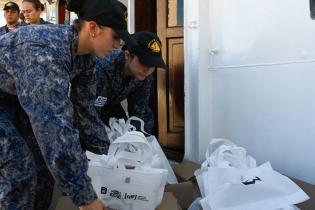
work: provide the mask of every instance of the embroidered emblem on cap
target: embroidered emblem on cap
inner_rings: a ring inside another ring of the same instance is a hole
[[[153,52],[158,53],[161,51],[161,46],[160,42],[155,39],[154,39],[148,44],[148,48]]]

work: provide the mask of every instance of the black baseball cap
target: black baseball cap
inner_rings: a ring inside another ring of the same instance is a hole
[[[128,17],[127,8],[120,2],[116,0],[72,0],[68,2],[68,10],[73,11],[77,13],[79,18],[80,19],[88,21],[94,21],[98,24],[102,26],[106,26],[112,28],[123,41],[129,45],[137,45],[137,43],[131,36],[128,31],[127,27],[127,23]]]
[[[156,34],[151,32],[144,31],[142,32],[137,32],[133,34],[132,35],[132,39],[133,38],[137,41],[138,45],[137,46],[131,45],[126,44],[123,49],[128,50],[131,54],[135,54],[138,58],[142,64],[148,67],[159,67],[164,69],[168,68],[162,58],[162,46],[161,42],[159,38]]]
[[[11,9],[11,10],[20,12],[20,9],[18,5],[14,2],[7,2],[4,6],[3,10],[6,10]]]

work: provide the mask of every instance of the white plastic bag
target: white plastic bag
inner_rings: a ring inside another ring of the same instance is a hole
[[[152,136],[147,137],[147,139],[151,146],[153,150],[155,155],[157,155],[160,161],[160,162],[156,167],[156,168],[160,168],[168,170],[168,174],[167,181],[169,184],[177,184],[178,182],[175,174],[171,166],[162,149],[155,136],[151,135]]]
[[[298,208],[292,205],[303,202],[309,198],[299,187],[288,178],[273,170],[269,162],[257,167],[255,159],[247,155],[245,149],[237,146],[231,141],[223,139],[215,139],[211,141],[207,150],[206,159],[201,168],[195,172],[200,190],[203,197],[200,202],[204,210],[281,210],[289,210]],[[218,143],[222,143],[217,148],[213,145]]]
[[[98,196],[109,208],[117,210],[153,210],[161,202],[167,177],[167,170],[152,168],[152,150],[144,136],[141,132],[132,131],[125,134],[118,138],[110,145],[107,162],[101,160],[91,161],[89,165],[88,175],[91,177],[93,186]]]
[[[206,201],[208,206],[212,209],[223,210],[269,210],[276,209],[302,202],[310,198],[301,190],[301,189],[288,178],[280,174],[272,169],[270,163],[265,163],[259,167],[252,169],[223,168],[209,167],[207,173],[207,183],[209,186],[206,199],[201,200],[202,207],[206,209],[206,205],[203,203]]]
[[[225,167],[246,168],[252,168],[256,167],[256,160],[252,157],[248,155],[245,148],[237,146],[231,141],[227,139],[223,139],[217,138],[219,139],[212,139],[209,144],[206,153],[206,159],[208,166],[212,167],[227,168]],[[222,143],[216,148],[215,149],[215,145],[219,143]]]
[[[106,155],[101,155],[95,154],[89,151],[86,151],[86,155],[89,162],[93,162],[96,163],[96,162],[100,163],[100,165],[106,164],[106,163],[108,160],[108,156]]]
[[[196,170],[195,174],[200,191],[202,196],[205,197],[209,194],[205,193],[208,192],[209,185],[207,181],[208,171],[208,167],[229,168],[233,167],[234,168],[256,168],[256,161],[253,157],[249,156],[244,148],[236,146],[233,142],[227,139],[217,138],[216,139],[212,139],[208,145],[206,152],[206,160],[202,164],[200,169]]]
[[[109,121],[109,127],[105,127],[109,138],[111,142],[113,142],[120,136],[125,134],[127,132],[134,131],[137,129],[131,123],[132,121],[136,121],[140,123],[140,128],[141,132],[150,136],[146,137],[146,138],[150,145],[153,150],[153,161],[152,166],[155,168],[159,168],[168,170],[167,182],[170,184],[177,184],[178,182],[173,170],[171,166],[155,136],[151,135],[150,135],[144,131],[144,121],[137,117],[132,117],[128,118],[128,120],[112,118]]]

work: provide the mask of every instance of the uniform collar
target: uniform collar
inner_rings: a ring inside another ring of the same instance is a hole
[[[8,27],[6,23],[5,28],[6,32],[10,32],[10,31]],[[15,30],[17,28],[19,24],[16,24],[14,28]]]
[[[50,24],[50,22],[43,20],[45,19],[40,18],[40,24]]]
[[[8,34],[9,30],[8,27],[6,26],[8,25],[3,26],[5,27],[5,30]]]
[[[39,25],[46,24],[50,24],[50,22],[46,21],[42,18],[40,18],[40,22]],[[29,23],[28,23],[25,25],[33,25]]]

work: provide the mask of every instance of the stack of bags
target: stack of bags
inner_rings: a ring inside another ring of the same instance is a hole
[[[132,121],[138,122],[140,125],[140,131],[144,134],[146,134],[146,137],[145,137],[153,151],[153,167],[156,168],[166,169],[168,171],[167,182],[169,184],[177,184],[178,182],[173,170],[160,145],[157,140],[155,136],[151,135],[144,131],[144,122],[140,118],[133,116],[126,121],[123,119],[111,118],[109,121],[109,127],[106,126],[106,131],[110,142],[114,142],[117,138],[131,131],[136,131],[136,127],[131,124]]]
[[[294,183],[288,178],[273,170],[269,162],[263,164],[257,167],[255,159],[247,155],[245,149],[237,146],[231,141],[224,139],[213,139],[210,143],[206,155],[206,159],[200,168],[195,173],[202,196],[191,205],[190,210],[196,209],[213,210],[290,210],[299,209],[293,204],[302,203],[310,198]]]
[[[111,140],[111,144],[107,155],[96,155],[87,151],[87,156],[89,160],[89,165],[88,174],[92,180],[92,184],[98,196],[110,209],[129,210],[153,210],[158,206],[162,199],[166,182],[177,183],[176,178],[162,150],[154,136],[145,137],[143,133],[136,131],[129,121],[112,119],[109,127],[107,131]]]

